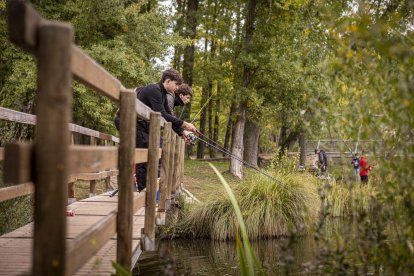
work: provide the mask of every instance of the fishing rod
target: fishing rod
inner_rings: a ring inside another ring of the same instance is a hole
[[[219,144],[215,141],[202,133],[198,131],[197,133],[205,138],[211,142],[209,143],[211,143],[220,148],[221,148],[221,152],[227,154],[231,154],[231,152],[227,149]],[[223,152],[224,151],[226,152]]]
[[[199,137],[193,134],[190,134],[191,144],[194,144],[196,139],[197,140],[221,152],[238,161],[245,165],[247,167],[253,169],[258,172],[266,176],[277,183],[281,185],[283,185],[283,183],[276,179],[272,176],[269,174],[245,161],[239,157],[227,151],[228,150],[221,149],[221,147],[218,147]]]
[[[190,123],[193,123],[198,116],[207,105],[215,94],[215,91],[207,100],[198,112],[193,118]]]

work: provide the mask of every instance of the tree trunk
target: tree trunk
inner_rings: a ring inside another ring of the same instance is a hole
[[[206,125],[206,111],[207,110],[203,109],[200,116],[200,132],[204,134],[205,133]],[[205,144],[201,142],[198,142],[197,149],[197,159],[203,159],[204,157]],[[205,87],[204,89],[203,87],[202,92],[201,106],[203,106],[205,102],[207,99],[207,93]]]
[[[185,12],[185,0],[176,0],[177,4],[177,17],[176,24],[174,27],[174,33],[178,33],[180,37],[184,37],[183,31],[183,27],[184,23],[183,16]],[[181,70],[181,65],[182,51],[183,53],[181,46],[175,46],[174,49],[174,55],[172,63],[173,68],[174,68],[179,71]]]
[[[304,128],[302,127],[299,134],[299,145],[300,151],[299,166],[305,167],[306,157],[306,134]]]
[[[238,116],[235,125],[233,129],[233,138],[232,153],[242,159],[243,159],[243,140],[245,123],[246,119],[247,105],[247,100],[243,100],[240,104],[238,108]],[[246,22],[245,51],[248,56],[251,52],[251,46],[252,38],[254,31],[255,12],[257,0],[248,0],[248,8]],[[242,167],[243,169],[243,164],[240,162],[232,158],[230,164],[230,172],[237,177],[242,178],[243,174]],[[247,64],[244,64],[243,69],[243,87],[247,88],[250,83],[252,73]]]
[[[235,114],[236,104],[234,100],[231,105],[229,114],[228,119],[227,126],[226,130],[224,143],[224,147],[227,151],[230,150],[230,144],[232,132],[233,125],[232,114]],[[227,155],[223,153],[223,157]]]
[[[243,102],[236,108],[238,116],[232,130],[233,135],[232,140],[232,151],[231,149],[232,154],[243,160],[243,137],[246,118],[246,111],[247,109],[246,102]],[[230,164],[230,172],[235,176],[241,179],[243,176],[243,164],[235,159],[231,157]]]
[[[220,103],[220,98],[221,84],[222,83],[218,82],[217,87],[217,95],[215,103],[215,112],[214,129],[213,138],[214,142],[218,143],[219,131],[219,121]],[[215,158],[216,158],[216,152],[217,151],[213,150],[213,155],[210,157]]]
[[[282,119],[282,125],[280,129],[278,140],[279,156],[280,157],[285,154],[286,149],[285,142],[287,139],[287,128],[284,124]]]
[[[257,161],[258,159],[258,149],[259,139],[260,127],[255,123],[247,119],[245,126],[244,133],[244,160],[251,165],[255,167],[258,167]]]
[[[196,34],[197,20],[198,0],[188,0],[187,4],[186,23],[186,37],[194,41]],[[195,47],[193,42],[191,45],[187,46],[184,51],[183,70],[183,78],[184,82],[191,86],[192,86],[193,82],[193,71],[194,63]],[[191,101],[187,106],[183,115],[183,119],[187,121],[190,119],[191,109]],[[192,152],[192,147],[186,146],[186,155],[188,159],[191,156]]]
[[[207,105],[208,111],[208,136],[210,141],[214,140],[213,139],[213,120],[212,115],[213,117],[212,111],[213,103],[213,99],[209,97],[212,97],[213,89],[213,84],[211,80],[209,80],[208,86],[209,98],[208,107]],[[212,147],[209,147],[209,152],[210,158],[214,155]]]

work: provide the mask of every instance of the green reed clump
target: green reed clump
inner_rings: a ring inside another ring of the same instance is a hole
[[[323,188],[319,191],[326,194],[326,202],[328,205],[328,212],[330,217],[344,217],[351,216],[355,212],[363,211],[364,212],[368,212],[369,208],[369,201],[371,198],[376,196],[376,190],[374,186],[370,183],[364,184],[357,182],[343,183],[332,180],[323,184]]]
[[[278,181],[256,174],[233,188],[234,193],[243,215],[249,239],[262,239],[288,235],[292,233],[304,233],[309,229],[310,223],[317,220],[320,201],[317,192],[317,181],[313,176],[301,173],[279,173],[273,172],[273,177]],[[229,199],[225,194],[219,194],[202,203],[195,205],[185,217],[176,225],[175,235],[196,238],[207,238],[219,240],[235,239],[235,233],[238,233],[238,225],[236,215]]]

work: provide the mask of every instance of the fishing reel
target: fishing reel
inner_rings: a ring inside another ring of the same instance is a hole
[[[196,139],[197,137],[192,133],[191,133],[186,137],[188,137],[187,141],[188,145],[195,145]]]

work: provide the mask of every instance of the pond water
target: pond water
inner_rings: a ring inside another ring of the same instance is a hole
[[[158,251],[152,252],[143,252],[133,271],[133,275],[239,275],[239,266],[235,242],[217,242],[206,240],[171,240],[167,241],[158,241]],[[292,242],[287,239],[263,240],[251,243],[261,262],[266,275],[284,274],[285,264],[290,264],[295,263],[296,265],[290,265],[290,272],[303,272],[304,268],[297,264],[307,263],[314,260],[315,256],[315,242],[313,238],[308,236],[295,239],[289,250],[286,250],[287,245]]]
[[[239,270],[239,265],[235,242],[220,242],[208,240],[167,240],[157,241],[157,251],[142,253],[133,271],[133,275],[240,275]],[[312,234],[294,239],[283,238],[268,240],[252,241],[252,246],[261,263],[266,275],[277,275],[294,274],[306,274],[306,267],[317,259],[318,245]],[[348,222],[341,220],[331,220],[324,228],[324,236],[329,237],[349,231],[349,226]]]

